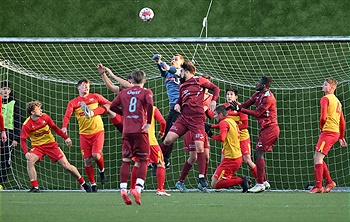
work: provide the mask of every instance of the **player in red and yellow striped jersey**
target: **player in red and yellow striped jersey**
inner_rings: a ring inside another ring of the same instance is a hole
[[[96,93],[89,93],[90,89],[90,81],[86,79],[82,79],[78,81],[77,88],[79,92],[79,96],[69,101],[63,120],[62,129],[66,134],[68,125],[71,115],[74,113],[78,122],[80,138],[80,147],[83,159],[84,159],[84,167],[91,185],[93,192],[97,192],[97,187],[94,174],[94,168],[92,164],[92,160],[96,161],[100,174],[101,182],[103,185],[106,181],[103,153],[104,135],[104,127],[102,119],[100,115],[95,115],[91,118],[87,118],[84,113],[83,105],[88,107],[92,110],[101,109],[107,112],[105,104],[110,104],[112,103],[101,95]]]
[[[220,164],[215,171],[212,177],[211,186],[216,189],[227,188],[239,185],[242,185],[243,192],[247,192],[249,185],[246,177],[241,178],[234,175],[241,166],[242,162],[242,153],[240,147],[240,131],[238,126],[233,119],[228,117],[228,113],[225,105],[220,105],[216,107],[214,114],[214,118],[219,122],[219,127],[220,131],[219,135],[214,135],[210,132],[208,134],[211,138],[215,140],[223,143],[222,154],[223,152],[223,158]]]
[[[29,192],[39,192],[39,189],[36,170],[34,166],[36,162],[40,162],[45,155],[48,155],[53,162],[57,162],[65,169],[71,173],[83,187],[87,192],[91,192],[91,187],[85,183],[84,178],[80,174],[76,167],[70,164],[62,151],[59,147],[52,134],[50,128],[63,138],[68,147],[72,147],[72,141],[53,121],[50,116],[42,112],[41,103],[37,101],[27,103],[26,109],[30,116],[25,121],[22,126],[22,129],[20,135],[20,140],[21,146],[27,160],[27,169],[32,187]],[[27,144],[26,142],[28,137],[30,138],[32,147],[30,151],[28,151]]]
[[[344,147],[347,145],[345,138],[345,131],[346,125],[344,117],[342,110],[342,105],[334,93],[338,84],[336,80],[332,78],[327,78],[324,82],[322,89],[324,95],[320,101],[321,110],[320,123],[320,127],[321,133],[319,137],[314,156],[314,174],[316,182],[315,186],[308,193],[318,193],[329,192],[337,185],[332,179],[329,172],[326,162],[325,163],[324,158],[335,143],[339,140],[340,145]],[[323,181],[322,182],[323,177],[326,181],[326,186],[324,189],[322,185]]]
[[[228,110],[228,116],[234,120],[237,124],[240,130],[240,145],[243,157],[243,161],[248,165],[250,171],[256,180],[257,180],[257,169],[256,164],[252,161],[251,156],[250,135],[249,136],[248,125],[248,115],[244,113],[231,110]],[[235,101],[239,104],[237,100],[238,98],[238,90],[236,89],[230,88],[226,90],[226,100],[225,107],[229,107],[231,102]]]

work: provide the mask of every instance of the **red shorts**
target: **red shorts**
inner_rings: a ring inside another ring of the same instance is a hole
[[[225,179],[230,179],[237,171],[241,166],[242,164],[242,157],[241,157],[234,159],[224,158],[216,169],[213,176],[215,178],[218,180]]]
[[[316,151],[319,152],[324,153],[322,154],[327,155],[332,146],[336,143],[339,139],[340,134],[336,132],[324,131],[320,134],[316,147]]]
[[[149,161],[147,162],[151,163],[155,163],[156,164],[164,162],[164,159],[163,154],[159,145],[151,145],[150,148]],[[138,162],[139,160],[139,158],[138,157],[134,157],[131,159],[135,162]]]
[[[265,152],[271,152],[274,145],[280,133],[280,129],[277,123],[272,125],[268,126],[260,130],[257,143],[256,144],[256,148],[257,150],[261,150]]]
[[[250,138],[248,138],[248,139],[240,141],[240,144],[241,152],[243,156],[248,155],[252,154],[251,153]]]
[[[175,133],[180,137],[189,131],[194,135],[193,138],[194,141],[205,141],[205,130],[204,128],[205,116],[200,116],[188,117],[184,118],[184,115],[180,115],[180,116],[171,127],[169,131],[171,131]]]
[[[80,134],[80,145],[81,151],[83,158],[88,158],[92,157],[92,153],[96,153],[102,155],[103,155],[102,150],[103,150],[104,140],[104,131],[101,131],[94,134],[90,135],[88,135]]]
[[[189,130],[184,136],[184,151],[187,152],[192,151],[196,151],[195,142],[194,144],[194,139],[191,132]],[[210,143],[208,137],[208,136],[205,132],[204,137],[205,137],[204,144],[204,148],[206,149],[210,149]]]
[[[129,158],[136,157],[144,159],[148,159],[149,157],[150,151],[150,147],[148,135],[147,133],[124,133],[122,137],[122,158]]]
[[[49,156],[51,160],[51,161],[55,162],[65,157],[65,155],[58,145],[57,142],[53,142],[39,146],[33,146],[31,150],[30,149],[30,153],[32,153],[38,156],[39,157],[39,161],[37,162],[40,162],[45,155]]]

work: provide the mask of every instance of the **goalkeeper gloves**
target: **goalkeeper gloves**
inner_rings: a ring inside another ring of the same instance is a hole
[[[226,109],[226,110],[230,110],[237,111],[237,112],[241,111],[241,107],[238,105],[236,101],[231,102],[228,104],[230,104]]]
[[[160,62],[160,64],[159,64],[162,70],[167,71],[171,68],[164,62]]]
[[[158,64],[160,64],[162,56],[159,54],[155,54],[152,58],[152,60]]]
[[[211,130],[211,124],[207,123],[206,122],[204,126],[205,128],[205,132],[207,133],[208,137],[212,137],[213,135],[212,131]]]

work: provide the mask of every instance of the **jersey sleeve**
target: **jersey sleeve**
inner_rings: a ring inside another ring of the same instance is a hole
[[[28,137],[30,132],[27,126],[25,125],[23,125],[20,133],[20,144],[22,149],[25,155],[28,151],[27,143],[27,139]]]
[[[49,126],[53,131],[64,139],[64,140],[68,139],[68,135],[67,135],[54,123],[52,119],[49,115],[45,115],[45,118]]]
[[[65,114],[63,118],[62,124],[62,128],[66,128],[67,127],[71,116],[74,111],[73,104],[72,100],[68,102]]]
[[[248,100],[242,104],[241,103],[241,108],[245,108],[245,109],[250,107],[250,106],[254,104],[255,100],[256,95],[257,97],[258,92],[256,92],[248,99],[250,100]]]
[[[210,90],[212,90],[213,97],[212,95],[212,100],[215,101],[218,99],[220,92],[220,88],[216,86],[216,85],[212,83],[208,80],[200,76],[199,78],[199,82],[201,86]]]
[[[255,109],[257,110],[250,110],[243,108],[241,110],[243,113],[257,117],[259,117],[266,111],[270,108],[273,102],[272,103],[271,97],[266,97],[262,98],[260,105]]]
[[[152,116],[153,110],[153,94],[151,90],[149,89],[148,88],[146,95],[145,94],[146,98],[145,97],[147,104],[147,123],[150,124],[151,124],[153,115]]]
[[[321,131],[323,127],[326,122],[327,118],[327,113],[329,101],[330,100],[326,97],[322,97],[320,101],[320,108],[321,106],[320,114],[321,112],[320,117],[320,127]]]
[[[111,102],[103,96],[99,94],[95,94],[97,98],[100,105],[111,104]]]
[[[160,132],[164,133],[165,131],[166,126],[166,122],[164,118],[158,108],[156,107],[154,110],[154,116],[155,120],[159,122],[160,126]]]
[[[228,131],[230,127],[228,123],[227,122],[222,120],[221,122],[220,120],[219,127],[220,130],[219,135],[213,135],[211,138],[215,140],[220,142],[224,142]]]

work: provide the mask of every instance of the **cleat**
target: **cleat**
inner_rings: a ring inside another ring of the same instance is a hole
[[[91,192],[97,192],[98,190],[97,186],[98,185],[94,184],[92,185],[91,186]]]
[[[319,188],[315,186],[307,193],[324,193],[324,188],[323,187]]]
[[[86,183],[85,183],[81,185],[83,188],[87,193],[92,192],[92,190],[90,186],[91,185],[89,185]]]
[[[80,103],[81,107],[82,111],[83,111],[86,118],[90,118],[94,115],[93,111],[91,111],[89,107],[85,102],[82,102]]]
[[[329,193],[335,186],[336,188],[336,183],[333,181],[329,184],[327,184],[324,190],[324,193]]]
[[[182,193],[188,193],[188,191],[185,187],[184,183],[179,181],[175,184],[175,185],[178,190]]]
[[[250,184],[249,178],[248,180],[245,176],[244,178],[243,176],[242,181],[243,179],[242,184],[242,193],[246,193],[248,191]]]
[[[134,189],[130,191],[131,193],[134,197],[135,202],[139,205],[141,205],[141,201],[140,198],[141,194],[136,190],[138,189]]]
[[[265,191],[265,187],[264,184],[258,184],[258,182],[255,186],[249,189],[248,190],[249,193],[259,193]]]
[[[132,203],[132,201],[128,195],[127,191],[125,190],[127,189],[121,189],[120,193],[123,200],[126,205],[131,205]]]
[[[204,188],[208,186],[207,182],[205,178],[199,178],[199,183],[200,183],[202,188]]]
[[[169,169],[171,164],[168,159],[164,159],[165,168],[168,169]]]
[[[171,196],[171,195],[167,193],[165,189],[157,189],[156,192],[157,195],[160,196]]]
[[[265,190],[267,190],[271,188],[271,186],[268,181],[266,181],[263,183],[265,187]]]
[[[28,192],[33,193],[39,193],[40,191],[38,188],[34,187],[33,187],[27,192],[30,193]]]
[[[210,193],[210,191],[206,188],[208,187],[204,187],[200,184],[202,183],[198,183],[197,189],[200,191],[202,191],[204,193]]]
[[[102,184],[103,186],[106,182],[106,178],[104,170],[103,172],[100,172],[101,185]]]

